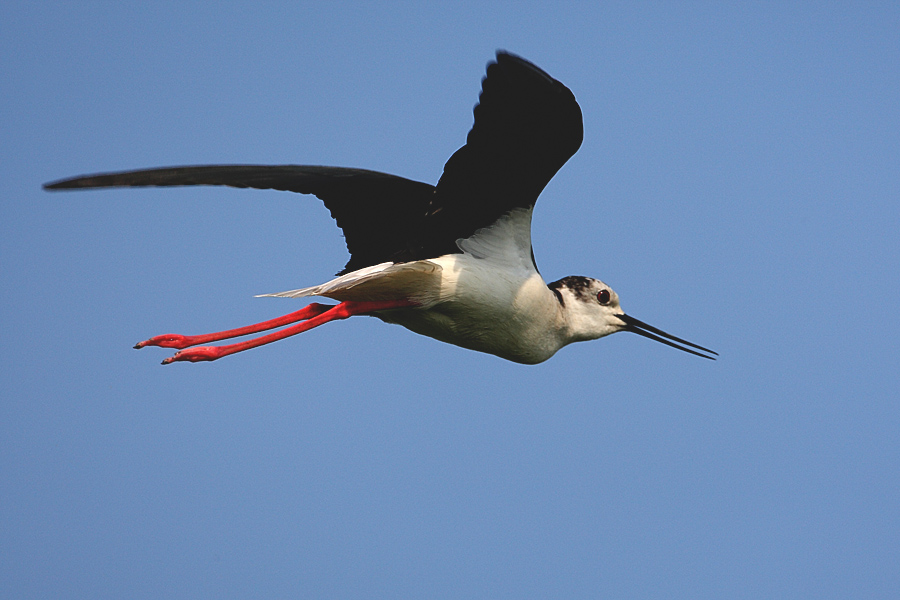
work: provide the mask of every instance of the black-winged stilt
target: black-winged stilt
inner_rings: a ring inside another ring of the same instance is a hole
[[[344,233],[351,259],[335,279],[323,284],[266,296],[293,297],[321,296],[340,301],[338,305],[311,304],[289,315],[241,328],[199,336],[161,335],[139,343],[135,347],[155,346],[182,349],[162,363],[208,361],[288,337],[336,319],[366,314],[442,341],[528,365],[543,362],[569,343],[595,339],[620,331],[629,331],[710,360],[716,352],[673,336],[623,313],[616,293],[600,280],[572,275],[547,285],[538,272],[533,255],[530,230],[533,208],[542,189],[581,145],[583,134],[581,110],[570,90],[530,62],[506,52],[498,52],[496,61],[489,64],[466,144],[450,157],[436,186],[370,170],[317,166],[260,166],[240,165],[172,167],[84,176],[45,184],[47,190],[111,187],[213,185],[291,191],[320,197]],[[248,341],[222,346],[199,345],[286,326],[290,327]]]

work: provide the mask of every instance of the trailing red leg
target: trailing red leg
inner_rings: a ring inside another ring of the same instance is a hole
[[[202,346],[179,351],[173,356],[164,360],[162,364],[183,361],[195,362],[204,361],[211,361],[232,354],[280,340],[303,332],[333,320],[345,319],[351,316],[370,314],[379,311],[417,306],[416,303],[406,300],[394,300],[392,301],[382,301],[362,302],[346,301],[332,307],[326,307],[325,311],[309,318],[303,322],[286,328],[280,331],[242,342],[223,346]]]
[[[302,309],[277,318],[240,328],[207,334],[190,336],[175,334],[166,334],[155,336],[145,341],[140,342],[133,347],[138,349],[148,346],[152,346],[181,349],[196,345],[228,339],[265,331],[300,321],[309,319],[332,309],[335,305],[325,305],[317,303],[312,303]]]

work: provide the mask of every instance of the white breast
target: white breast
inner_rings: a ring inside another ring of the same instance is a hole
[[[545,361],[562,346],[562,314],[557,300],[532,263],[530,237],[531,209],[516,209],[490,227],[480,230],[472,237],[456,242],[464,253],[448,255],[426,261],[441,266],[435,275],[441,278],[437,297],[428,298],[427,310],[408,310],[389,312],[378,315],[382,320],[400,324],[415,332],[460,346],[497,355],[512,361],[531,364]]]

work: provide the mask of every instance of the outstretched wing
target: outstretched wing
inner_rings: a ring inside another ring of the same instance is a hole
[[[579,148],[583,135],[581,111],[571,91],[528,61],[502,51],[488,67],[479,103],[474,110],[475,122],[465,144],[448,160],[437,187],[388,174],[360,169],[318,166],[270,166],[236,165],[171,167],[85,176],[45,184],[48,190],[120,187],[220,185],[243,188],[274,189],[315,195],[322,199],[343,231],[351,258],[341,274],[377,264],[418,260],[459,252],[456,240],[470,237],[475,231],[489,226],[516,207],[531,208],[550,179]],[[529,231],[517,238],[530,241]],[[521,252],[530,253],[530,243]]]
[[[531,208],[548,182],[581,145],[583,137],[582,113],[574,95],[567,87],[528,61],[505,52],[498,52],[496,62],[489,64],[478,104],[474,108],[474,124],[464,145],[447,161],[429,208],[429,229],[451,239],[466,238],[480,228],[488,226],[514,208]]]
[[[288,165],[278,166],[223,165],[219,166],[192,166],[150,169],[84,176],[46,184],[44,188],[50,190],[120,187],[219,185],[241,188],[272,189],[315,195],[322,199],[343,232],[351,258],[342,273],[385,262],[414,260],[420,257],[408,242],[421,225],[421,220],[435,189],[431,185],[380,172],[350,168]]]

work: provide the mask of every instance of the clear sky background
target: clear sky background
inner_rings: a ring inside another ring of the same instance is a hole
[[[895,598],[900,585],[900,12],[896,2],[870,3],[564,3],[256,3],[6,2],[0,5],[0,551],[0,598]],[[317,198],[286,193],[208,188],[45,193],[41,183],[84,173],[168,165],[218,163],[320,164],[371,168],[433,183],[468,132],[485,65],[500,47],[529,58],[572,89],[584,111],[585,144],[547,187],[535,212],[534,249],[545,279],[577,274],[599,277],[617,290],[628,313],[721,353],[719,362],[703,360],[628,333],[568,347],[542,366],[524,366],[443,344],[369,318],[354,318],[213,363],[159,366],[168,350],[131,350],[133,343],[162,332],[202,333],[249,324],[295,310],[302,302],[252,296],[323,282],[348,258],[340,233]]]

